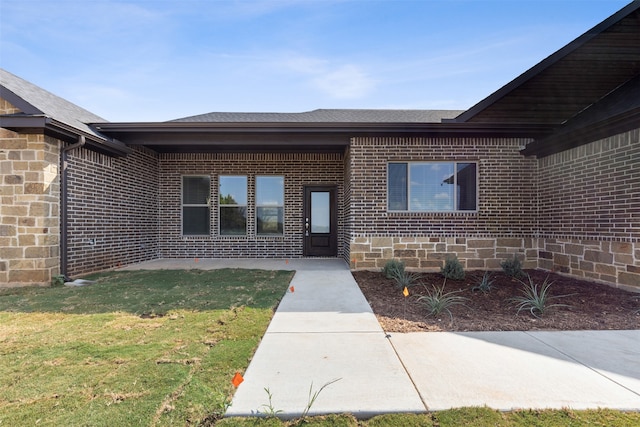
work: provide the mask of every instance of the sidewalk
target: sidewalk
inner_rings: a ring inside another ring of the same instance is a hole
[[[259,410],[264,413],[269,402],[265,387],[272,395],[271,407],[284,412],[278,414],[283,418],[294,418],[301,415],[309,401],[309,391],[316,392],[325,384],[336,379],[319,394],[308,414],[349,413],[364,419],[383,412],[422,412],[426,410],[416,390],[345,264],[343,270],[297,271],[291,284],[295,292],[288,292],[283,299],[244,376],[245,380],[238,389],[225,416],[256,416]]]
[[[360,419],[383,413],[421,412],[467,406],[487,406],[499,410],[556,408],[640,410],[640,331],[504,332],[384,334],[346,265],[334,265],[329,268],[312,271],[300,267],[291,283],[295,291],[285,295],[234,397],[226,416],[255,416],[269,405],[283,418],[294,418],[300,415],[308,403],[310,386],[315,393],[327,382],[338,379],[319,394],[308,414],[351,413]],[[265,387],[272,394],[270,403]]]

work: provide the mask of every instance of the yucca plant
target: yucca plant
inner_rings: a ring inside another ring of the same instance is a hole
[[[492,277],[490,272],[486,271],[483,276],[481,280],[479,281],[477,285],[472,288],[473,291],[480,291],[484,293],[489,292],[491,289],[495,280]]]
[[[405,271],[401,271],[403,272],[399,273],[393,278],[400,289],[408,288],[418,284],[420,276],[419,274]]]
[[[441,287],[432,286],[431,289],[425,287],[426,289],[426,294],[418,298],[418,302],[427,308],[428,312],[427,316],[436,316],[443,312],[447,312],[453,322],[453,317],[450,308],[456,305],[463,305],[468,299],[457,295],[460,291],[445,292],[446,278],[445,281]]]
[[[539,318],[549,309],[553,307],[570,306],[566,304],[550,303],[550,301],[554,299],[566,297],[571,295],[553,296],[549,295],[549,290],[553,282],[549,282],[549,277],[545,278],[544,282],[539,286],[535,282],[530,275],[527,275],[528,283],[521,280],[518,280],[525,286],[522,290],[522,295],[511,299],[516,305],[518,315],[523,310],[527,310],[534,316]]]

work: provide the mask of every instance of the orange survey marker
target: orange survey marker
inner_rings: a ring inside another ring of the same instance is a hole
[[[244,380],[243,376],[238,372],[237,371],[232,380],[232,384],[236,387],[238,387]]]
[[[294,286],[292,286],[289,288],[290,292],[293,292],[291,293],[295,292],[295,290]]]

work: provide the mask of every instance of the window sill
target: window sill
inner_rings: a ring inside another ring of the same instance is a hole
[[[451,211],[437,212],[419,211],[415,212],[409,211],[387,211],[387,216],[394,217],[448,217],[471,216],[477,216],[478,211]]]

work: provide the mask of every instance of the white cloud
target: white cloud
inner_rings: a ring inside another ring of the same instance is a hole
[[[363,71],[355,65],[347,64],[340,67],[332,71],[329,71],[313,79],[313,83],[321,90],[333,98],[342,99],[351,99],[364,97],[371,92],[375,85],[373,80]]]
[[[435,195],[434,194],[434,199],[439,200],[449,200],[451,195],[445,192],[442,192]]]

